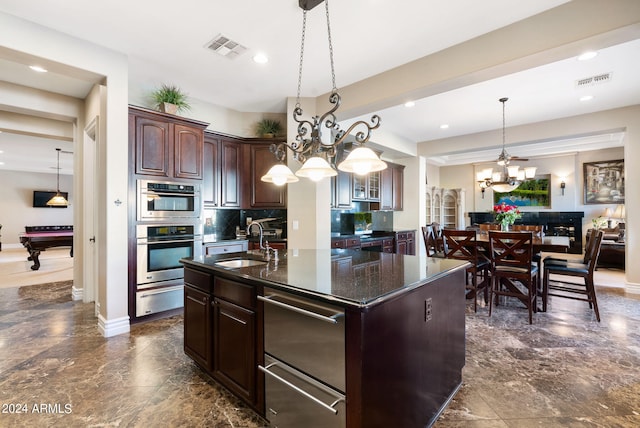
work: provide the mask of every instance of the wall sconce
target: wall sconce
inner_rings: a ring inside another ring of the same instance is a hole
[[[565,178],[561,178],[560,189],[561,187],[562,196],[566,195],[565,194],[566,183],[565,182]]]

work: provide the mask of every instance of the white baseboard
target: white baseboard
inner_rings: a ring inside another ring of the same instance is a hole
[[[74,285],[72,288],[72,300],[76,301],[81,300],[83,300],[84,294],[84,289],[82,288],[76,288]]]
[[[101,334],[105,337],[110,337],[130,332],[130,324],[128,316],[116,319],[110,320],[105,319],[102,315],[98,315],[98,327]]]
[[[626,284],[625,282],[625,292],[631,294],[640,294],[640,284],[636,284],[627,282]]]

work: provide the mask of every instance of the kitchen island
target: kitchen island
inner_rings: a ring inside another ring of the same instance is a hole
[[[181,260],[185,266],[185,352],[209,374],[273,424],[282,427],[423,427],[432,425],[460,386],[465,353],[465,302],[464,261],[349,250],[299,250],[289,249],[266,261],[259,250]]]

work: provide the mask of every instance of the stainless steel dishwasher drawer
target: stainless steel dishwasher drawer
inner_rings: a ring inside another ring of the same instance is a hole
[[[257,297],[264,302],[264,344],[265,352],[293,367],[345,393],[345,316],[341,308],[329,305],[276,290],[265,288],[263,296]]]
[[[266,401],[266,415],[272,427],[283,428],[346,428],[345,397],[341,393],[309,377],[286,364],[265,354],[265,367],[259,366],[259,369],[265,373]]]

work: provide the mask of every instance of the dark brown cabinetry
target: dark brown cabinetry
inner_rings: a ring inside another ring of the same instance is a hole
[[[248,172],[245,188],[247,189],[248,201],[245,201],[246,208],[286,208],[286,186],[277,186],[272,183],[267,183],[260,180],[277,161],[274,155],[270,150],[270,143],[258,142],[245,143],[245,166],[244,171]]]
[[[363,176],[355,174],[352,174],[353,187],[352,198],[353,200],[374,202],[379,202],[380,198],[380,172],[372,172]]]
[[[338,170],[338,175],[332,178],[331,188],[332,196],[332,208],[345,209],[350,209],[352,202],[352,175],[353,174]]]
[[[350,209],[353,201],[373,202],[372,209],[389,210],[399,211],[403,209],[403,198],[404,166],[388,162],[388,167],[384,170],[368,174],[364,176],[338,171],[338,175],[332,178],[331,192],[332,198],[332,208],[337,209]]]
[[[399,211],[403,210],[403,188],[404,166],[387,162],[388,166],[385,170],[381,171],[380,210],[390,210]]]
[[[204,139],[204,169],[202,189],[204,206],[215,208],[241,208],[242,190],[241,176],[243,167],[242,144],[241,140],[206,132]]]
[[[210,294],[211,292],[212,279],[210,274],[190,269],[185,269],[184,304],[184,352],[201,366],[208,371],[212,370],[213,365],[212,352],[212,317],[210,308],[211,300]]]
[[[345,238],[335,237],[331,239],[331,248],[344,249],[361,249],[361,242],[359,237],[353,237]]]
[[[415,231],[403,231],[396,233],[395,243],[396,245],[395,252],[398,254],[415,255]]]
[[[130,139],[134,148],[135,164],[135,174],[142,175],[186,179],[202,179],[204,129],[208,124],[190,120],[171,115],[159,113],[131,106],[129,110],[130,132]]]
[[[268,241],[270,247],[277,250],[285,250],[287,249],[287,245],[286,241],[279,241],[273,242],[266,239],[265,241]],[[260,245],[259,242],[251,241],[249,243],[249,250],[256,250],[260,249]],[[265,244],[263,241],[263,247]]]
[[[211,132],[204,132],[204,168],[202,189],[204,206],[213,208],[276,209],[286,208],[286,186],[276,186],[271,183],[262,182],[261,178],[277,160],[269,149],[270,143],[237,138]]]
[[[260,338],[256,298],[256,287],[216,276],[211,273],[185,266],[184,351],[211,376],[263,415],[263,380],[258,375],[257,367],[259,358],[263,353]]]
[[[256,380],[257,376],[256,327],[256,287],[219,277],[214,278],[213,351],[214,356],[213,377],[254,407],[257,407],[257,399]]]

